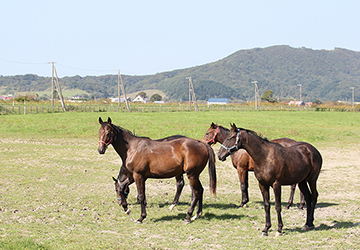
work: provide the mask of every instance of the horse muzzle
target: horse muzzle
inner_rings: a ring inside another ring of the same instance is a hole
[[[218,159],[221,161],[225,161],[227,157],[227,155],[225,154],[222,155],[218,154]]]
[[[105,145],[101,146],[103,147],[99,146],[98,149],[99,154],[105,154],[106,150],[107,147]]]

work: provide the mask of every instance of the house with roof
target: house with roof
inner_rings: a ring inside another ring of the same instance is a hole
[[[3,100],[7,101],[8,100],[13,100],[14,98],[14,96],[10,95],[6,96],[0,96],[0,99]]]
[[[228,104],[228,98],[209,98],[207,102],[207,105],[224,105]]]
[[[147,98],[145,98],[140,95],[136,96],[133,100],[133,102],[140,102],[145,103],[149,102],[149,99]]]
[[[305,103],[302,101],[291,101],[287,104],[290,106],[292,105],[295,106],[305,106]]]
[[[114,102],[118,103],[118,100],[120,99],[116,98],[108,98],[112,101],[110,102]],[[120,101],[121,102],[125,102],[125,98],[122,98],[121,96]],[[129,97],[127,97],[127,101],[130,102],[131,102],[131,98]]]

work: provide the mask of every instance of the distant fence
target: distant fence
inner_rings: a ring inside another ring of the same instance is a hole
[[[332,112],[360,112],[360,109],[348,108],[341,108],[331,107],[327,108],[319,107],[310,107],[288,106],[267,106],[256,109],[251,106],[216,105],[211,105],[209,106],[205,105],[197,107],[199,112],[214,111],[287,111],[309,111]],[[65,112],[61,106],[32,106],[24,105],[20,106],[0,105],[0,115],[13,114],[26,114],[49,113],[60,113]],[[165,106],[167,105],[155,106],[145,105],[143,106],[131,106],[131,112],[145,113],[164,112],[195,112],[194,107],[184,106]],[[128,112],[125,106],[120,107],[112,105],[69,105],[65,108],[70,112]]]

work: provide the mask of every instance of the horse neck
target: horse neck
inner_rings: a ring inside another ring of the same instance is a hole
[[[266,160],[267,153],[269,152],[268,148],[269,146],[267,142],[263,139],[258,136],[246,131],[241,131],[240,133],[240,137],[242,145],[242,147],[246,150],[256,163],[259,163]]]
[[[125,131],[121,129],[118,129],[116,135],[114,142],[112,144],[115,150],[120,156],[122,159],[123,163],[124,163],[127,157],[127,152],[130,147],[130,142],[135,136],[132,135]]]
[[[229,133],[229,131],[228,131],[222,127],[219,127],[219,130],[217,136],[217,141],[222,144],[225,140],[226,136],[227,137]]]

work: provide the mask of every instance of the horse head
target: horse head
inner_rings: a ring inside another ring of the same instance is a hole
[[[128,210],[128,205],[126,200],[130,191],[129,188],[130,183],[128,178],[126,178],[124,182],[121,183],[119,177],[117,179],[113,177],[112,178],[115,183],[115,190],[118,202],[118,205],[121,206],[122,204],[123,208],[124,206],[125,212],[128,216],[131,212],[129,208]]]
[[[100,154],[104,154],[108,146],[109,145],[113,142],[114,138],[114,129],[112,126],[112,122],[110,118],[111,117],[108,117],[108,121],[104,123],[100,116],[99,118],[99,122],[101,125],[100,129],[99,130],[99,144],[98,151]]]
[[[216,144],[217,141],[215,140],[219,131],[219,126],[216,124],[212,123],[206,133],[203,139],[202,138],[202,142],[206,143],[210,145]]]
[[[226,160],[226,157],[230,155],[239,149],[241,145],[240,134],[240,129],[237,128],[235,124],[231,124],[230,123],[231,127],[230,131],[228,135],[225,139],[218,153],[218,156],[219,160],[224,161]]]

